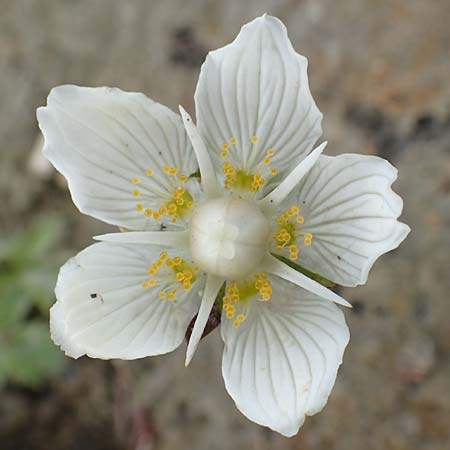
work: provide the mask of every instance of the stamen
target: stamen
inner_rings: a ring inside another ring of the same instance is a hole
[[[277,225],[279,227],[273,237],[276,244],[276,251],[281,254],[287,247],[289,250],[289,258],[293,261],[298,259],[299,248],[297,242],[299,237],[303,237],[303,241],[304,245],[309,246],[312,244],[313,235],[309,232],[304,232],[298,227],[304,223],[304,217],[299,215],[301,209],[299,205],[293,205],[283,212],[276,220]]]
[[[259,295],[258,300],[261,301],[266,301],[270,300],[272,293],[272,287],[266,273],[255,273],[252,278],[237,282],[232,282],[227,286],[223,300],[223,308],[226,313],[225,315],[227,319],[234,320],[233,325],[236,329],[244,322],[247,316],[248,302],[254,297]]]
[[[180,288],[186,291],[191,290],[193,284],[197,279],[198,268],[182,258],[178,256],[172,258],[168,258],[168,253],[164,251],[160,255],[158,260],[149,267],[147,271],[150,277],[149,279],[142,282],[142,287],[146,289],[152,287],[160,286],[159,298],[163,299],[167,298],[168,301],[174,301]]]

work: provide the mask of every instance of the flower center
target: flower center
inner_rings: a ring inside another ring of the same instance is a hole
[[[194,209],[191,224],[191,253],[194,261],[205,272],[217,275],[229,279],[241,279],[255,270],[263,257],[266,253],[269,241],[270,231],[268,220],[255,204],[248,201],[228,196],[207,201]]]

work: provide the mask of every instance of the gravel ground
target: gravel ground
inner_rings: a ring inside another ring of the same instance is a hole
[[[108,85],[141,92],[175,109],[180,102],[193,112],[193,94],[200,66],[207,51],[232,41],[242,24],[266,11],[284,20],[295,48],[308,57],[311,89],[324,116],[324,138],[328,140],[328,154],[352,152],[381,155],[398,167],[400,176],[394,188],[405,200],[404,220],[413,230],[404,245],[375,264],[366,286],[341,291],[356,307],[345,313],[353,336],[327,408],[322,413],[307,420],[299,435],[287,440],[242,418],[225,392],[220,371],[221,344],[217,331],[203,341],[190,369],[184,369],[184,348],[170,355],[130,363],[83,360],[69,364],[65,375],[51,381],[43,391],[31,392],[12,386],[0,394],[0,449],[5,450],[98,450],[102,449],[213,450],[243,449],[266,450],[364,450],[437,450],[450,448],[450,276],[450,5],[448,0],[419,1],[329,0],[192,1],[172,0],[107,1],[103,0],[0,0],[0,140],[0,229],[4,234],[27,225],[35,218],[54,210],[66,216],[69,224],[64,246],[75,251],[91,243],[91,235],[109,231],[108,227],[78,213],[62,184],[29,171],[30,150],[38,134],[34,113],[54,85],[68,83],[93,86]]]

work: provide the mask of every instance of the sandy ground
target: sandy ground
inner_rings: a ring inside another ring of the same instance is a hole
[[[324,138],[328,140],[328,154],[354,152],[382,155],[398,167],[400,176],[394,187],[405,200],[403,220],[413,228],[408,240],[397,251],[385,256],[374,266],[366,286],[341,291],[356,307],[345,313],[353,336],[327,408],[320,414],[307,420],[299,435],[287,440],[246,420],[236,409],[224,389],[220,371],[221,344],[217,331],[204,340],[189,370],[184,368],[184,347],[170,355],[132,363],[83,360],[69,364],[64,375],[51,381],[43,391],[32,393],[12,386],[0,394],[0,449],[5,450],[87,450],[139,448],[128,436],[140,437],[141,449],[173,450],[177,449],[334,450],[437,450],[450,448],[450,274],[450,5],[448,0],[419,1],[327,0],[206,1],[0,0],[0,228],[3,235],[28,224],[35,218],[56,210],[70,221],[63,246],[76,251],[91,243],[91,236],[111,229],[77,212],[64,188],[54,178],[47,180],[28,170],[29,152],[38,134],[34,113],[53,86],[65,83],[93,86],[108,85],[141,92],[175,109],[179,102],[193,112],[193,94],[199,69],[206,52],[231,41],[243,23],[266,11],[285,21],[295,48],[308,57],[311,89],[324,116]]]

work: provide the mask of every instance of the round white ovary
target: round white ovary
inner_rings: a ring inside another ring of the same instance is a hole
[[[200,205],[194,210],[191,224],[190,239],[191,253],[194,260],[202,270],[227,279],[238,279],[243,278],[255,270],[267,251],[270,229],[268,221],[265,216],[255,204],[238,198],[226,197],[210,200]]]

